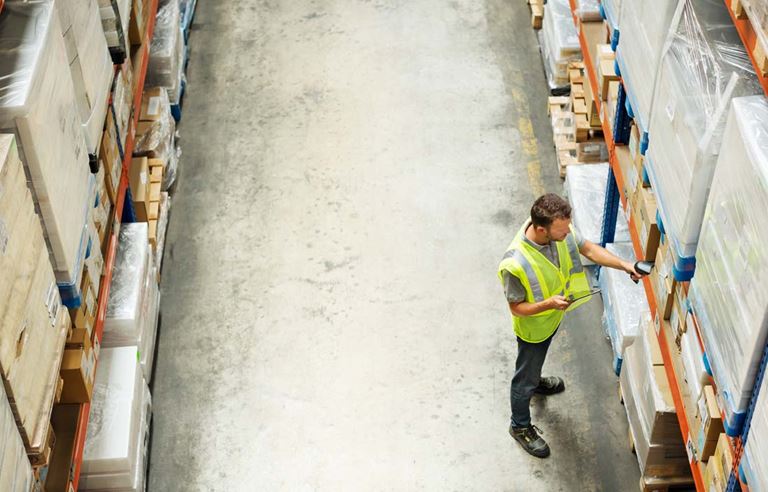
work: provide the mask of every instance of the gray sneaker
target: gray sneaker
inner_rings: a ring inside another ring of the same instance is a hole
[[[550,454],[550,448],[544,439],[538,434],[543,432],[534,425],[526,427],[515,427],[510,424],[509,431],[510,435],[517,441],[518,441],[525,451],[534,456],[540,458],[547,458]]]

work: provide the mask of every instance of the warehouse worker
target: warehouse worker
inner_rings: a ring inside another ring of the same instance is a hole
[[[516,235],[500,263],[498,275],[503,285],[512,316],[518,347],[515,373],[511,382],[510,396],[512,413],[509,433],[531,455],[541,458],[549,457],[550,447],[539,434],[540,430],[532,424],[529,405],[533,393],[549,395],[565,391],[564,381],[558,377],[542,377],[541,372],[550,343],[566,313],[588,301],[590,297],[579,298],[591,291],[578,253],[600,265],[625,271],[636,281],[642,275],[635,270],[633,262],[621,259],[598,245],[583,239],[571,225],[571,207],[567,201],[555,194],[545,194],[534,201],[529,218]]]

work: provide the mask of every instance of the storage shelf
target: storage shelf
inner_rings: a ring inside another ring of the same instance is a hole
[[[148,22],[144,40],[140,49],[144,50],[133,100],[133,111],[126,140],[122,165],[122,171],[111,221],[111,230],[104,261],[104,269],[103,278],[99,289],[97,315],[94,326],[93,345],[97,351],[101,343],[108,300],[117,249],[117,245],[120,223],[128,186],[128,176],[135,140],[135,132],[139,117],[144,84],[146,75],[150,44],[153,36],[155,21],[159,0],[150,0],[150,9]],[[78,490],[90,410],[90,403],[80,404],[71,463],[71,472],[67,490]],[[98,370],[98,358],[94,369]]]
[[[657,336],[672,397],[675,407],[682,438],[688,454],[692,477],[697,491],[705,491],[703,478],[699,463],[693,453],[692,443],[696,440],[689,427],[689,418],[684,402],[678,375],[676,371],[670,347],[674,340],[669,324],[662,321],[649,277],[645,277],[642,281],[651,312],[657,321]],[[596,97],[595,99],[602,122],[603,131],[609,155],[609,163],[615,177],[622,207],[627,210],[628,203],[624,191],[625,180],[617,155],[617,146],[614,141],[612,131],[602,108],[603,101]],[[592,52],[595,48],[589,46],[583,25],[576,12],[575,0],[569,0],[574,23],[577,30],[585,68],[591,84],[597,88],[597,77]],[[628,218],[630,236],[636,258],[643,258],[643,251],[634,222],[634,217]],[[735,458],[739,457],[741,450],[740,439],[728,439]],[[701,337],[697,330],[697,338],[703,350],[703,345]],[[734,472],[738,473],[735,463]],[[768,87],[764,82],[764,89]]]
[[[731,18],[753,65],[756,74],[766,96],[768,96],[768,76],[765,76],[758,67],[754,54],[755,47],[758,41],[758,37],[750,21],[746,16],[742,19],[737,19],[731,8],[731,0],[723,0]]]

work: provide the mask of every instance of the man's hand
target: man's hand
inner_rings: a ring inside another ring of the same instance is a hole
[[[636,270],[634,266],[636,264],[626,261],[622,261],[622,268],[629,274],[633,281],[638,282],[644,275]]]
[[[570,303],[564,296],[560,295],[555,295],[547,300],[551,309],[554,309],[563,311],[567,309],[570,305]]]

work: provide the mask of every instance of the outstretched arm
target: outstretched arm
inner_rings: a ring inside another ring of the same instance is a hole
[[[566,310],[570,304],[564,296],[557,295],[536,303],[522,302],[509,302],[509,306],[512,314],[518,317],[523,317],[532,316],[548,310],[556,309],[559,310]]]
[[[586,239],[580,249],[580,253],[595,263],[599,265],[624,271],[630,274],[633,280],[637,280],[643,276],[634,269],[634,262],[628,261],[620,258],[604,248]]]

